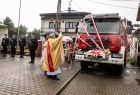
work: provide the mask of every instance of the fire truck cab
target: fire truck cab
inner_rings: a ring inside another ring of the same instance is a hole
[[[79,37],[77,42],[78,46],[78,49],[75,54],[75,60],[81,61],[80,62],[81,68],[83,69],[87,69],[89,65],[94,65],[94,63],[103,64],[113,65],[117,67],[120,71],[124,68],[126,64],[127,50],[127,34],[131,32],[132,30],[131,22],[126,20],[126,19],[122,20],[118,13],[112,13],[110,14],[102,14],[92,15],[93,18],[96,24],[95,25],[93,24],[91,17],[91,14],[88,15],[83,18],[83,23],[82,21],[83,27],[87,30],[87,34],[84,29],[80,32]],[[94,40],[99,46],[100,47],[104,46],[104,50],[100,50],[97,46],[92,40]],[[98,32],[96,30],[95,28],[96,28],[97,27]],[[102,46],[101,44],[100,40],[101,42],[102,40]],[[97,32],[99,35],[98,37]],[[96,25],[96,27],[95,27],[94,26]],[[90,34],[90,38],[89,36]]]

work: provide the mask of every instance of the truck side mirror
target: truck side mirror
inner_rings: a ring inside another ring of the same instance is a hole
[[[127,26],[126,29],[128,34],[132,34],[133,27],[131,26]]]
[[[133,29],[133,26],[131,21],[127,21],[127,25],[126,29],[128,34],[131,34]]]

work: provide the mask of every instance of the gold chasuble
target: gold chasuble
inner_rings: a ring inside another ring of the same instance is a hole
[[[44,71],[53,72],[58,69],[59,65],[63,63],[64,61],[64,54],[62,40],[62,34],[61,32],[57,38],[50,38],[45,42],[44,47],[44,56],[43,61],[42,68]]]

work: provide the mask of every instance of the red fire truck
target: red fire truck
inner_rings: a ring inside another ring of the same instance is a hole
[[[131,21],[127,21],[126,19],[121,19],[121,18],[118,13],[113,13],[109,14],[102,14],[92,15],[90,14],[84,17],[82,23],[84,28],[83,28],[78,37],[77,44],[78,42],[78,49],[75,54],[75,59],[79,61],[82,69],[87,69],[89,65],[94,65],[94,63],[103,64],[101,65],[107,64],[117,68],[118,70],[122,71],[126,64],[127,46],[127,34],[130,33],[131,33],[132,29]],[[94,19],[95,24],[93,24],[93,17]],[[85,32],[86,31],[88,32]]]

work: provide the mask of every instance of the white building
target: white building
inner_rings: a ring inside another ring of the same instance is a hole
[[[4,34],[8,34],[8,29],[6,25],[0,23],[0,44],[1,46],[2,39],[4,36]]]
[[[68,11],[69,12],[65,12],[61,13],[61,18],[60,31],[62,31],[64,35],[71,35],[75,33],[75,27],[76,23],[80,21],[80,19],[81,19],[86,15],[90,13],[86,12],[82,12]],[[41,15],[40,13],[41,19],[41,31],[46,32],[53,32],[55,31],[55,27],[54,24],[55,26],[56,13],[42,13]],[[81,26],[79,24],[79,30],[77,31],[80,31]]]
[[[134,48],[136,49],[135,51],[132,47],[130,48],[130,54],[132,58],[136,58],[137,59],[137,63],[140,68],[140,55],[138,57],[137,52],[139,52],[140,53],[140,25],[139,24],[134,25],[134,28],[135,30],[133,31],[133,34],[132,34],[132,44]],[[136,21],[140,21],[140,3],[138,7],[138,12],[137,13]],[[136,52],[136,51],[138,51]]]

